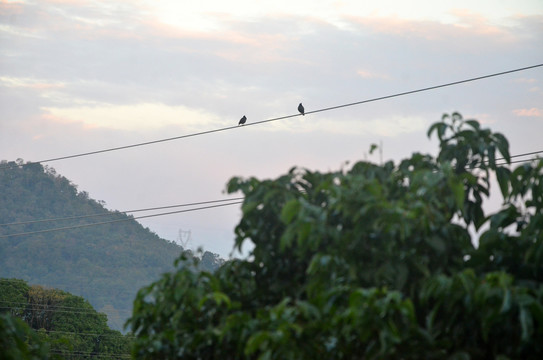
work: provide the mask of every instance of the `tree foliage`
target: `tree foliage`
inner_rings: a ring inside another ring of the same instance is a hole
[[[47,342],[42,341],[36,333],[23,321],[19,318],[7,312],[0,312],[0,359],[5,360],[44,360],[50,358],[50,350]]]
[[[391,161],[381,165],[360,161],[347,170],[323,173],[296,168],[274,180],[232,178],[227,191],[244,193],[243,215],[235,230],[237,248],[251,242],[253,246],[249,258],[229,261],[214,273],[192,271],[183,257],[176,262],[176,272],[164,274],[160,280],[140,290],[134,304],[134,313],[129,323],[136,338],[133,354],[140,359],[241,359],[373,359],[392,358],[415,359],[464,359],[511,358],[538,359],[543,356],[543,236],[543,161],[532,161],[511,169],[508,141],[503,135],[481,127],[477,120],[464,120],[460,114],[454,113],[431,126],[427,136],[437,136],[440,148],[437,157],[416,153],[396,164]],[[487,213],[483,207],[495,175],[504,204],[495,212]],[[474,246],[470,228],[480,231],[478,246]]]
[[[29,286],[24,281],[15,279],[0,279],[0,309],[2,333],[0,337],[4,338],[6,349],[10,348],[8,359],[44,359],[48,358],[81,359],[93,356],[103,359],[114,359],[128,356],[132,337],[123,335],[118,331],[111,330],[107,325],[107,318],[105,314],[99,313],[85,299],[57,289],[50,289],[35,285]]]

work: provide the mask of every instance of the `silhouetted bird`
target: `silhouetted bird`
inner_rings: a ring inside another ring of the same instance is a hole
[[[241,125],[245,124],[245,123],[247,119],[245,115],[239,120],[238,126]]]
[[[301,102],[298,107],[298,111],[303,115],[305,115],[304,108]]]

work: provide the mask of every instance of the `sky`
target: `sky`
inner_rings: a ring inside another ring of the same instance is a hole
[[[377,2],[300,0],[250,1],[72,0],[0,1],[0,159],[35,161],[162,139],[233,126],[246,114],[248,123],[295,114],[300,101],[310,111],[543,63],[543,0],[382,1]],[[509,138],[511,155],[543,150],[543,67],[431,91],[322,112],[145,146],[46,163],[111,210],[127,210],[238,197],[224,192],[230,177],[276,178],[295,166],[321,171],[336,171],[358,160],[380,161],[379,156],[367,154],[372,143],[381,143],[383,160],[397,161],[417,152],[436,154],[437,143],[426,138],[426,129],[445,113],[459,112],[466,118],[473,118]],[[140,220],[142,224],[167,240],[177,241],[180,230],[192,232],[189,247],[207,250],[228,258],[234,245],[234,228],[242,216],[238,205]]]

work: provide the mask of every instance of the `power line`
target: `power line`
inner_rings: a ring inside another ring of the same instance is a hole
[[[23,236],[51,232],[75,229],[94,226],[114,223],[127,221],[146,218],[162,216],[181,213],[214,208],[240,204],[244,201],[236,201],[230,203],[214,205],[196,208],[162,213],[142,216],[129,218],[119,219],[101,222],[92,223],[63,227],[47,229],[35,231],[10,234],[0,235],[0,239],[3,238]],[[509,165],[515,163],[531,162],[538,159],[533,159],[528,159],[513,161],[509,163],[504,163],[496,164],[499,166],[505,165]]]
[[[107,216],[113,216],[122,214],[139,212],[159,210],[171,208],[183,207],[201,205],[215,203],[225,202],[237,200],[243,200],[243,197],[236,198],[205,201],[172,205],[156,207],[140,209],[131,210],[127,210],[118,212],[98,213],[86,215],[80,215],[65,217],[42,219],[8,223],[0,224],[0,226],[6,226],[23,225],[27,224],[47,222],[67,220],[82,219],[87,218]]]
[[[158,210],[171,208],[191,206],[208,204],[226,202],[245,199],[242,197],[235,198],[214,200],[213,200],[188,203],[155,207],[131,210],[127,210],[114,212],[89,214],[90,215],[80,215],[64,217],[40,219],[25,221],[0,224],[0,226],[7,226],[24,225],[38,223],[69,220],[82,219],[97,217],[113,216],[122,214]],[[86,226],[98,225],[121,221],[127,221],[146,217],[167,215],[172,213],[164,213],[162,214],[158,214],[141,217],[138,217],[126,219],[121,219],[113,221],[93,223],[81,225],[81,227]],[[543,153],[543,150],[539,150],[510,156],[511,159],[526,156]],[[512,161],[509,164],[528,162],[536,160],[535,157],[531,159]],[[497,163],[498,166],[508,165],[508,163],[504,162],[502,163]],[[2,235],[1,237],[17,236],[16,234],[14,235]],[[505,160],[505,158],[497,158],[496,161]],[[44,231],[55,231],[55,229],[50,229],[48,230],[41,230]],[[23,235],[31,234],[33,232],[20,234]],[[62,230],[65,228],[60,228],[58,229]]]
[[[517,160],[508,162],[503,162],[497,163],[502,160],[507,160],[503,157],[501,157],[495,159],[496,163],[496,166],[502,166],[509,165],[517,163],[528,162],[538,160],[538,157],[534,158]],[[535,151],[521,154],[511,155],[508,157],[511,159],[519,157],[521,157],[543,153],[543,149],[539,151]],[[485,163],[487,165],[489,164],[489,160],[486,160]]]
[[[486,75],[467,79],[433,86],[423,88],[389,95],[370,99],[326,108],[305,112],[306,116],[307,114],[333,110],[345,107],[383,100],[406,95],[433,90],[441,88],[460,84],[484,79],[508,74],[535,68],[543,66],[543,63],[539,64],[521,68]]]
[[[50,350],[51,354],[60,355],[67,355],[82,356],[91,358],[107,358],[116,357],[122,359],[130,359],[132,358],[131,354],[118,354],[102,353],[104,354],[97,353],[70,351],[65,351],[57,349],[52,349]]]
[[[0,238],[4,238],[21,236],[32,235],[43,233],[66,230],[88,227],[92,226],[108,224],[133,220],[154,217],[163,216],[168,215],[195,211],[239,204],[243,201],[238,201],[224,204],[220,204],[207,206],[196,208],[175,211],[156,214],[142,216],[129,218],[112,220],[108,221],[91,223],[64,227],[54,228],[35,231],[28,232],[24,232],[12,234],[0,235]]]
[[[518,163],[529,162],[538,160],[538,158],[531,158],[533,159],[528,159],[512,161],[509,163],[506,162],[502,163],[498,163],[495,165],[500,166],[501,166],[513,164]]]
[[[49,333],[53,333],[66,334],[73,335],[88,336],[109,337],[117,337],[121,336],[127,338],[136,338],[134,337],[136,336],[127,334],[125,335],[119,332],[121,334],[104,334],[90,333],[74,332],[60,331],[50,330],[46,332]]]
[[[513,158],[526,156],[533,155],[541,153],[543,153],[543,150],[538,150],[540,151],[535,151],[521,154],[511,155],[510,158]],[[506,159],[502,157],[495,160],[504,160]]]
[[[123,214],[141,212],[158,210],[181,207],[201,205],[239,200],[243,200],[245,197],[238,197],[236,198],[212,200],[187,203],[154,207],[130,210],[116,211],[112,211],[104,213],[97,213],[85,215],[78,215],[63,217],[39,219],[25,221],[6,223],[0,224],[0,226],[7,226],[24,225],[36,223],[70,220],[98,217],[113,216]],[[539,150],[530,152],[512,155],[511,154],[510,159],[543,153],[543,150]],[[511,164],[515,163],[524,162],[535,160],[534,158],[522,160],[512,161]],[[505,160],[504,156],[496,159],[496,161]],[[507,163],[500,163],[499,165],[507,165]]]
[[[47,330],[47,333],[54,333],[65,334],[76,335],[87,336],[110,337],[117,337],[121,336],[124,337],[133,338],[136,336],[127,334],[126,335],[119,332],[119,334],[107,334],[91,333],[77,332],[73,332],[54,330]],[[7,309],[22,309],[19,307],[0,307],[0,308]],[[55,309],[37,309],[40,311],[55,311]],[[62,312],[75,313],[81,313],[81,311],[64,311]],[[103,313],[96,312],[96,314],[101,314]],[[32,309],[25,308],[25,309],[32,310]],[[30,306],[30,304],[27,305]],[[78,308],[73,308],[76,309]]]
[[[31,280],[27,281],[18,279],[0,278],[0,282],[13,283],[22,283],[26,284],[31,287],[35,285],[41,286],[45,288],[62,289],[70,292],[72,295],[85,298],[85,292],[83,289],[87,290],[92,289],[94,290],[99,289],[103,289],[104,285],[101,286],[97,284],[86,284],[83,286],[79,285],[77,288],[69,284],[65,283],[56,283],[50,286],[46,284],[37,284],[31,283]],[[131,297],[136,294],[140,287],[132,291],[124,289],[123,291],[116,291],[115,294],[117,297],[122,295]],[[118,309],[113,307],[113,310],[124,313],[130,313],[133,311],[130,309]],[[23,305],[27,303],[25,303],[18,303]]]
[[[51,349],[50,352],[54,354],[61,355],[66,355],[87,356],[92,358],[99,357],[116,357],[129,359],[131,358],[131,354],[119,353],[103,353],[80,351],[64,351],[63,349],[57,348],[55,349]]]
[[[52,311],[56,310],[75,309],[79,312],[83,310],[86,312],[106,313],[105,312],[101,312],[95,309],[84,309],[80,307],[68,306],[56,305],[52,305],[37,303],[24,303],[20,302],[4,301],[0,300],[0,304],[18,305],[19,306],[13,307],[18,309],[22,307],[27,306],[33,309],[43,310],[39,308],[47,309],[51,309]],[[115,309],[114,308],[115,312],[119,312],[132,313],[132,310],[124,309]]]
[[[320,112],[329,111],[352,106],[413,94],[451,86],[480,80],[532,69],[543,66],[543,63],[534,65],[500,72],[447,83],[408,91],[393,94],[364,100],[305,112],[306,115]],[[0,170],[13,168],[21,166],[27,166],[31,164],[51,162],[86,156],[138,147],[176,140],[203,135],[241,128],[237,125],[215,129],[183,135],[161,139],[139,143],[93,151],[58,157],[40,160],[40,161],[14,165],[0,166]],[[301,114],[294,114],[248,123],[243,126],[250,126],[301,116]]]
[[[38,309],[35,309],[41,312],[52,312],[80,314],[98,315],[102,314],[108,316],[104,313],[100,313],[95,310],[90,310],[86,311],[82,310],[78,311],[74,310],[67,310],[49,309],[42,308]],[[28,310],[28,307],[5,306],[4,306],[0,306],[0,309],[4,309],[23,310]],[[120,317],[120,315],[117,316]]]

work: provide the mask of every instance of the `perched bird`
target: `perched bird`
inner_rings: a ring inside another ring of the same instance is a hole
[[[298,111],[303,115],[305,115],[304,110],[304,108],[301,102],[298,107]]]
[[[245,123],[247,119],[245,115],[239,120],[238,126],[241,125],[245,124]]]

